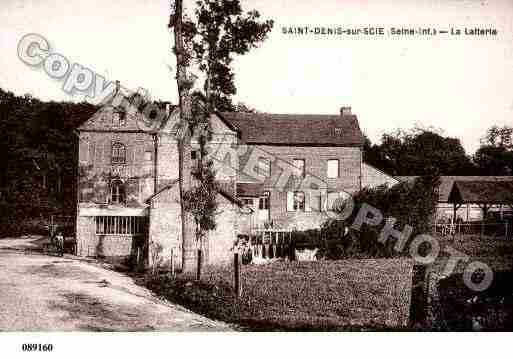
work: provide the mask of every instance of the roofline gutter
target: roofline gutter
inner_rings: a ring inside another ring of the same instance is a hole
[[[357,143],[340,144],[324,143],[286,143],[264,142],[260,142],[246,141],[242,140],[243,144],[248,145],[256,145],[261,146],[265,145],[270,146],[293,147],[302,147],[300,146],[309,147],[363,147],[363,144]]]

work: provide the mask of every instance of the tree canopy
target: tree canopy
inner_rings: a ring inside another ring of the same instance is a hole
[[[78,139],[73,132],[88,116],[96,111],[96,107],[87,103],[52,102],[43,102],[29,95],[19,96],[0,88],[0,209],[2,213],[2,223],[7,223],[14,219],[32,218],[57,213],[72,215],[75,207],[74,199],[75,177],[77,166],[77,149]]]
[[[258,47],[267,37],[268,32],[273,28],[273,20],[261,20],[258,10],[243,11],[239,0],[197,0],[193,19],[184,20],[184,37],[190,60],[198,65],[200,71],[206,74],[204,89],[206,96],[214,108],[220,111],[231,111],[236,110],[231,97],[236,94],[235,77],[233,69],[233,62],[236,55],[244,55],[254,48]]]
[[[478,167],[479,171],[481,175],[492,175],[496,176],[507,175],[513,175],[513,127],[507,126],[500,127],[496,126],[491,126],[481,141],[481,146],[474,155],[474,161]]]
[[[367,138],[364,145],[364,161],[392,175],[400,176],[423,175],[429,175],[435,173],[439,175],[470,175],[475,174],[476,170],[471,158],[467,156],[459,139],[444,136],[440,133],[432,129],[414,128],[408,131],[400,130],[383,134],[381,144],[372,144]]]

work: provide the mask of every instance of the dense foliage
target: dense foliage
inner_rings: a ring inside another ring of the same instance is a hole
[[[476,152],[474,156],[474,161],[478,167],[481,174],[486,175],[502,176],[507,175],[513,175],[513,127],[506,126],[502,127],[492,126],[487,132],[482,141],[481,147]]]
[[[78,138],[73,131],[97,109],[88,103],[43,102],[28,95],[20,96],[0,89],[0,208],[2,233],[14,229],[20,229],[23,220],[37,218],[55,213],[73,215],[75,202],[75,182],[77,167],[76,161]]]
[[[445,137],[438,131],[434,129],[414,128],[406,131],[400,130],[382,135],[381,144],[373,144],[367,139],[364,145],[364,161],[394,176],[403,176],[426,175],[431,174],[431,169],[435,168],[440,175],[474,175],[478,174],[475,166],[457,138]]]
[[[194,19],[184,19],[183,26],[186,51],[189,62],[198,66],[200,72],[204,73],[206,78],[204,86],[204,92],[214,108],[220,111],[233,111],[237,109],[232,100],[232,96],[236,94],[235,77],[233,70],[233,61],[236,55],[244,55],[254,48],[258,47],[267,37],[273,26],[273,20],[261,20],[258,10],[243,11],[239,0],[197,0],[194,12]],[[170,24],[174,23],[177,19],[172,16],[170,20]]]
[[[485,176],[504,176],[513,175],[513,127],[507,126],[491,126],[482,138],[480,148],[472,155],[467,156],[458,138],[444,137],[440,131],[432,128],[422,128],[416,127],[410,130],[397,130],[383,135],[379,144],[373,144],[367,137],[364,146],[364,161],[382,170],[391,175],[398,176],[430,175],[430,168],[436,168],[438,175],[449,176],[478,175]]]
[[[319,234],[326,244],[321,249],[320,255],[332,259],[352,257],[392,257],[408,254],[396,252],[393,248],[395,240],[391,239],[382,244],[377,239],[386,219],[393,217],[396,221],[394,229],[402,230],[406,224],[414,228],[410,240],[417,234],[430,233],[431,222],[436,209],[438,197],[436,190],[440,178],[436,176],[422,176],[411,182],[403,182],[391,188],[384,186],[371,189],[365,188],[354,196],[354,210],[349,218],[342,220],[330,219],[323,224]],[[361,230],[356,230],[351,227],[360,209],[364,203],[374,207],[382,212],[384,220],[379,226],[362,225]],[[344,234],[348,226],[347,236]]]

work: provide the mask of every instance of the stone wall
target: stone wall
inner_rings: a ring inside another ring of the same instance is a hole
[[[241,157],[238,182],[258,182],[259,178],[251,177],[251,168],[248,172],[248,158],[253,151],[257,151],[259,157],[267,157],[271,159],[275,159],[271,167],[271,176],[264,181],[265,187],[274,188],[279,181],[282,171],[282,160],[292,166],[294,159],[303,159],[305,162],[305,173],[321,180],[329,188],[339,191],[345,191],[351,193],[358,191],[360,189],[361,161],[361,151],[360,147],[327,147],[295,146],[278,146],[261,145],[257,146],[249,146],[246,156]],[[339,159],[339,178],[327,178],[327,160]]]
[[[136,254],[136,245],[140,245],[144,238],[134,238],[134,236],[128,235],[95,235],[95,218],[88,216],[79,216],[77,219],[77,255],[85,257],[89,256],[94,257],[128,257]]]
[[[173,251],[175,267],[180,269],[182,260],[181,223],[181,208],[179,202],[179,186],[176,184],[170,188],[161,192],[152,199],[150,210],[149,243],[149,249],[150,265],[154,264],[151,262],[152,254],[155,250],[154,244],[158,243],[162,246],[162,250],[161,254],[163,266],[169,266],[172,249]]]
[[[98,132],[81,132],[80,136],[79,157],[79,202],[107,203],[109,196],[109,182],[111,178],[118,178],[127,186],[127,206],[140,206],[153,192],[153,174],[154,170],[153,139],[151,135],[144,133]],[[121,142],[126,147],[126,162],[122,164],[112,164],[111,154],[113,142]],[[146,158],[146,151],[152,154],[150,159]]]
[[[271,176],[263,181],[265,190],[270,191],[270,218],[277,225],[284,228],[290,228],[294,227],[298,229],[318,228],[327,218],[325,211],[328,192],[336,192],[355,193],[360,189],[361,161],[361,147],[314,147],[292,146],[271,146],[263,145],[257,147],[258,157],[264,157],[268,155],[270,159],[275,159],[271,167]],[[300,179],[296,181],[293,177],[285,187],[277,187],[283,172],[282,160],[291,165],[295,159],[303,159],[305,163],[305,170],[306,176],[313,176],[313,182],[320,185],[318,190],[307,189],[308,183]],[[287,191],[305,191],[306,200],[305,211],[295,212],[287,210]],[[257,178],[248,175],[247,160],[249,154],[241,159],[239,181],[258,182]],[[327,161],[332,159],[339,159],[339,178],[327,178]]]
[[[239,207],[235,204],[223,196],[217,196],[219,213],[216,217],[217,229],[208,234],[208,264],[215,265],[225,265],[231,262],[233,253],[232,250],[236,240],[238,231],[238,220],[240,213]]]
[[[149,243],[150,249],[149,257],[152,258],[153,243],[159,243],[162,247],[161,257],[162,261],[161,265],[165,267],[169,266],[171,249],[173,249],[174,257],[174,262],[177,268],[181,268],[182,254],[181,225],[181,210],[179,200],[179,186],[178,184],[166,189],[154,197],[151,204],[150,213]],[[235,241],[237,232],[239,210],[237,205],[233,203],[223,196],[219,194],[217,197],[219,214],[216,217],[217,228],[213,231],[209,232],[203,251],[205,264],[218,265],[227,263],[231,257],[231,249]]]

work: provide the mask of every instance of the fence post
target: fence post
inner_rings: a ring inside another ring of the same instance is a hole
[[[241,292],[240,273],[240,265],[239,254],[238,252],[234,252],[234,288],[236,295],[237,299],[241,296]]]
[[[201,277],[201,273],[202,259],[202,251],[203,250],[199,249],[197,251],[197,267],[196,280],[199,281]]]
[[[170,251],[170,272],[172,277],[174,277],[174,257],[173,248],[171,248]]]

